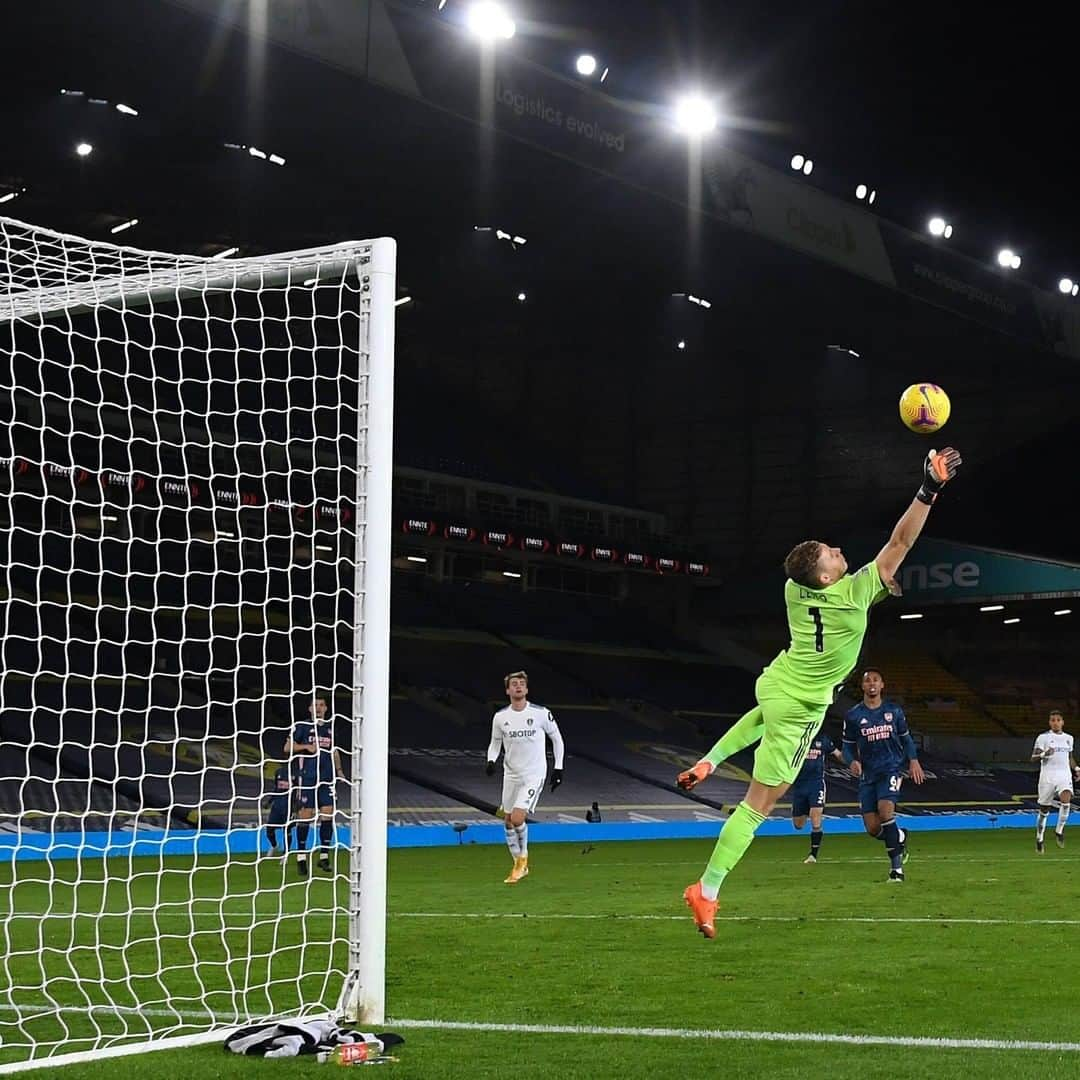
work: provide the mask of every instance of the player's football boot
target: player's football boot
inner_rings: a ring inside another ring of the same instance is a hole
[[[1036,838],[1036,850],[1038,854],[1043,854],[1045,849],[1044,840]]]
[[[812,865],[817,863],[817,857],[811,853],[804,860],[804,865]]]
[[[907,830],[901,828],[900,832],[901,852],[901,859],[903,864],[907,864],[909,857],[908,842],[909,834]]]
[[[718,906],[718,900],[708,900],[702,895],[701,884],[698,880],[684,890],[683,897],[687,905],[691,909],[696,926],[705,938],[714,939],[716,933],[714,923],[716,913]]]
[[[527,857],[519,857],[515,858],[513,867],[509,875],[504,879],[504,883],[511,884],[516,884],[529,873]]]
[[[891,869],[888,880],[889,883],[903,883],[905,879],[903,870],[899,869]]]
[[[1063,832],[1059,832],[1055,831],[1055,839],[1056,843],[1059,848],[1065,848],[1065,841]]]
[[[303,877],[309,876],[309,866],[307,858],[298,858],[296,865],[298,876]]]
[[[319,863],[319,870],[326,873],[331,873],[331,864],[329,858],[320,858]]]

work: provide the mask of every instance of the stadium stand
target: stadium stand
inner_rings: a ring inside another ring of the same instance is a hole
[[[1017,734],[1004,720],[990,713],[976,691],[962,679],[948,670],[928,652],[919,649],[890,644],[875,649],[872,662],[884,671],[886,682],[886,694],[904,706],[911,727],[915,732],[980,736],[1000,736]]]

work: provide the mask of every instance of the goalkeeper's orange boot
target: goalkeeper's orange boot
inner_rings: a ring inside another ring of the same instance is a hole
[[[698,880],[686,888],[683,894],[684,900],[693,913],[694,920],[699,931],[708,939],[715,938],[715,929],[714,922],[718,904],[718,900],[708,900],[702,895],[701,884]]]
[[[511,884],[515,884],[529,874],[527,857],[519,856],[515,858],[513,868],[508,876],[504,879],[504,883]]]

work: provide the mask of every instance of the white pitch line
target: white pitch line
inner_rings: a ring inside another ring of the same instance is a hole
[[[940,1049],[1011,1050],[1063,1052],[1080,1052],[1080,1042],[1058,1042],[1023,1040],[971,1039],[896,1036],[865,1034],[838,1034],[822,1032],[783,1032],[713,1029],[647,1028],[469,1022],[395,1018],[385,1022],[387,1027],[524,1034],[591,1035],[703,1040],[746,1041],[887,1046]]]
[[[786,915],[717,915],[715,921],[748,922],[816,923],[843,923],[956,924],[999,926],[1080,926],[1080,919],[1016,919],[938,916],[848,916]],[[494,912],[487,913],[443,912],[388,912],[390,918],[481,919],[563,920],[636,921],[687,921],[690,915],[642,914],[556,913]]]
[[[938,860],[954,863],[984,863],[1021,862],[1035,864],[1037,858],[1034,854],[1026,855],[1015,854],[1005,855],[988,854],[984,856],[956,856],[944,854],[925,854],[920,852],[914,857],[919,862]],[[601,859],[589,859],[580,864],[595,869],[614,867],[654,868],[658,866],[699,867],[702,860],[698,857],[669,861],[605,861]],[[885,855],[876,857],[824,857],[820,865],[883,863]],[[1037,863],[1040,869],[1056,866],[1075,867],[1068,855]],[[795,834],[794,839],[806,839],[808,835]]]
[[[386,1021],[384,1026],[409,1029],[450,1030],[494,1033],[588,1035],[723,1041],[745,1041],[884,1046],[942,1049],[1034,1050],[1056,1052],[1080,1052],[1080,1043],[1025,1040],[964,1039],[942,1037],[914,1037],[816,1032],[778,1032],[735,1029],[702,1029],[613,1027],[572,1025],[517,1024],[394,1018]],[[172,1010],[115,1006],[79,1006],[41,1003],[21,1005],[0,1004],[0,1012],[14,1012],[34,1018],[53,1013],[69,1014],[78,1009],[123,1015],[127,1014],[174,1019],[214,1019],[214,1014],[203,1011]],[[223,1027],[231,1027],[238,1020],[230,1019]]]

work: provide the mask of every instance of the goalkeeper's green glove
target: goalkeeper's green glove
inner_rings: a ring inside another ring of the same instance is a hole
[[[931,506],[947,482],[954,478],[962,460],[960,453],[953,448],[947,447],[941,453],[931,449],[925,460],[923,470],[923,482],[916,496],[918,500]]]
[[[550,791],[554,792],[559,785],[563,782],[563,769],[553,769],[551,777],[550,787]]]
[[[496,767],[496,762],[492,760],[487,760],[485,769],[486,775],[490,776],[494,774]]]

